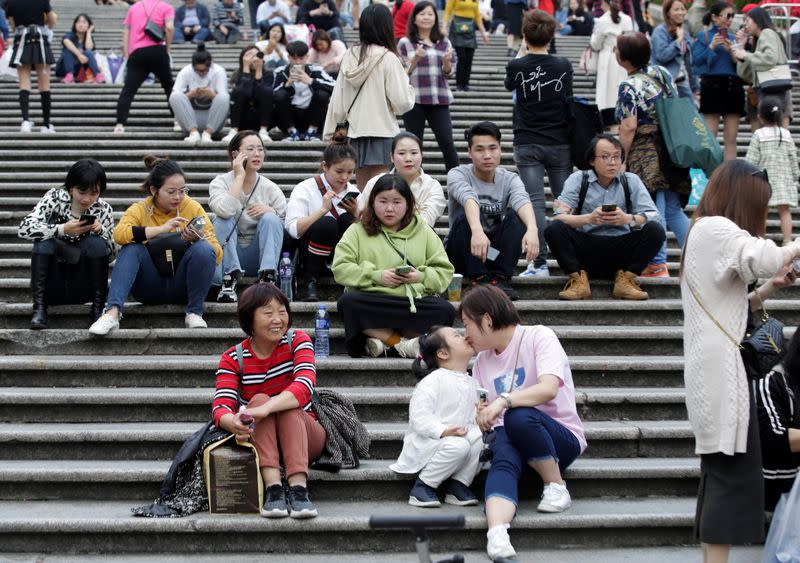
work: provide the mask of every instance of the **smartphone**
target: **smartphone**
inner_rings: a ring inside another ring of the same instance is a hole
[[[477,394],[478,402],[481,403],[488,402],[488,392],[486,389],[482,388],[478,388],[477,390]]]
[[[357,198],[359,194],[358,194],[354,192],[347,192],[341,199],[341,203],[345,203]]]
[[[80,221],[83,225],[87,225],[94,224],[96,220],[96,216],[89,214],[84,213],[80,217]]]
[[[488,260],[493,261],[497,259],[500,253],[496,248],[490,247],[487,252],[487,256]]]
[[[192,219],[188,224],[189,227],[191,227],[199,233],[201,233],[206,222],[205,217],[199,216]]]
[[[411,267],[407,265],[403,265],[395,268],[395,273],[398,275],[404,275],[408,274],[411,270]]]
[[[607,212],[605,213],[616,211],[618,205],[614,204],[603,204],[601,208],[603,212]]]

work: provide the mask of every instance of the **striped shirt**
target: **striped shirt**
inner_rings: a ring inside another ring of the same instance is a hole
[[[214,7],[213,14],[213,24],[216,29],[221,25],[224,25],[229,28],[237,28],[244,24],[244,13],[241,3],[235,2],[230,6],[225,6],[221,0],[219,0]],[[232,19],[230,16],[231,12],[235,15]]]
[[[290,349],[287,336],[283,338],[270,356],[264,359],[259,358],[251,351],[249,338],[242,342],[244,372],[241,403],[246,406],[253,396],[260,393],[273,397],[287,390],[296,397],[301,408],[315,418],[311,397],[316,381],[316,371],[313,344],[310,337],[304,332],[297,330],[293,332],[293,355]],[[238,406],[239,368],[234,345],[222,355],[216,375],[216,390],[212,408],[212,417],[218,428],[220,418],[225,414],[237,412]]]
[[[447,52],[453,48],[449,39],[444,38],[432,46],[425,45],[425,56],[419,60],[409,80],[416,93],[416,103],[428,105],[450,105],[454,100],[447,79],[455,71],[456,63],[456,56],[454,51],[452,55],[452,66],[450,74],[444,75],[442,59]],[[417,45],[404,37],[398,41],[398,51],[405,67],[408,68],[416,52]]]

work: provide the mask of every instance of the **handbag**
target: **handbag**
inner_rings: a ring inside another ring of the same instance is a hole
[[[450,27],[449,34],[453,47],[476,48],[477,44],[475,34],[475,24],[474,19],[455,16],[451,22]]]
[[[143,31],[145,35],[157,43],[162,43],[165,39],[165,31],[163,27],[158,25],[151,19],[149,14],[143,6],[147,20]],[[153,6],[156,6],[161,2],[159,1]]]
[[[591,73],[596,75],[598,67],[598,56],[599,52],[592,49],[591,45],[589,45],[584,49],[579,62],[579,68],[587,75]]]
[[[191,244],[183,238],[180,233],[164,233],[147,240],[147,247],[154,265],[159,274],[163,277],[174,277],[178,265]]]
[[[758,89],[765,94],[780,94],[792,88],[792,78],[789,64],[779,64],[766,71],[756,71],[756,77],[758,84]]]
[[[336,123],[332,139],[336,142],[343,143],[349,136],[349,119],[350,113],[354,105],[366,83],[369,78],[367,78],[358,89],[351,103],[346,112],[344,121]],[[381,57],[375,67],[378,66],[388,51],[386,51]]]

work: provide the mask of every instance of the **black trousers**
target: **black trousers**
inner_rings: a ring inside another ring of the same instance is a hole
[[[656,221],[647,222],[642,229],[617,236],[603,236],[580,232],[557,220],[551,222],[545,230],[545,238],[551,253],[555,256],[559,264],[566,274],[571,274],[584,269],[590,277],[614,279],[616,272],[622,270],[640,274],[659,250],[666,237],[665,229]]]
[[[274,101],[276,113],[276,120],[279,127],[285,132],[294,127],[300,131],[304,131],[311,126],[322,129],[327,112],[330,96],[328,92],[320,90],[314,90],[310,104],[308,108],[302,109],[292,105],[290,96],[287,90],[282,89],[274,93]]]
[[[167,104],[169,108],[169,98],[173,85],[172,73],[168,54],[165,46],[159,45],[137,49],[128,57],[125,82],[117,103],[117,123],[125,125],[128,119],[131,105],[135,96],[148,74],[153,73],[159,81],[165,93]]]
[[[458,88],[468,88],[469,84],[475,48],[463,47],[456,47],[455,49],[457,57],[456,74],[456,84]]]
[[[404,126],[406,130],[414,134],[421,139],[423,138],[425,124],[426,120],[433,133],[444,157],[447,171],[459,165],[459,159],[454,143],[452,132],[452,121],[448,105],[436,105],[416,103],[410,111],[403,115]]]
[[[328,270],[327,264],[330,260],[337,244],[346,230],[354,222],[354,217],[348,213],[343,213],[336,219],[329,215],[324,216],[314,223],[301,238],[299,247],[300,257],[299,261],[304,277],[309,278],[318,278]]]
[[[98,235],[91,234],[74,243],[67,243],[80,249],[81,254],[77,264],[70,264],[60,259],[58,255],[58,246],[54,240],[50,239],[34,242],[32,254],[50,256],[50,265],[48,271],[46,295],[46,301],[48,305],[70,304],[80,304],[92,301],[93,283],[87,263],[87,259],[107,257],[109,252],[104,240]]]
[[[469,278],[477,278],[482,276],[495,277],[510,279],[521,254],[521,243],[526,227],[515,211],[508,209],[500,225],[493,234],[487,234],[491,242],[491,246],[500,252],[496,260],[483,262],[478,258],[472,255],[470,250],[472,233],[465,216],[460,216],[452,225],[446,243],[446,251],[451,262],[455,266],[455,271]]]
[[[262,81],[257,83],[255,87],[235,87],[231,94],[231,108],[230,113],[231,127],[240,130],[250,129],[257,130],[261,127],[270,128],[273,123],[274,104],[272,87]]]

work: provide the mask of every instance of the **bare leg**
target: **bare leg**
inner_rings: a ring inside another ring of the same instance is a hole
[[[367,166],[360,168],[356,171],[356,182],[358,190],[362,191],[367,182],[374,176],[390,171],[388,167],[381,165],[373,165],[371,166]]]
[[[385,343],[395,332],[394,329],[384,328],[382,329],[368,329],[364,330],[364,334],[368,337],[378,339]]]
[[[38,82],[38,92],[44,92],[50,90],[50,68],[48,65],[40,64],[36,65],[36,69]]]
[[[31,81],[32,67],[28,65],[21,65],[17,67],[17,71],[19,80],[19,90],[26,90],[30,91],[31,87]]]
[[[789,206],[787,205],[778,205],[777,208],[779,216],[781,231],[783,239],[783,244],[786,245],[792,241],[792,218]]]
[[[735,114],[733,115],[726,115],[724,121],[723,137],[724,141],[724,156],[725,160],[734,160],[737,156],[737,147],[736,140],[739,128],[740,116]]]
[[[299,486],[306,487],[307,485],[307,475],[304,473],[298,473],[287,476],[287,480],[289,487],[295,486]]]
[[[703,563],[727,563],[728,559],[730,546],[728,545],[702,543],[703,559]]]
[[[559,466],[553,458],[530,462],[529,464],[539,475],[545,484],[553,483],[564,484]]]
[[[274,485],[280,485],[281,481],[280,468],[266,467],[261,468],[262,477],[265,487],[268,487]]]
[[[493,496],[486,500],[486,511],[488,528],[500,525],[507,524],[511,522],[516,512],[516,507],[513,502],[501,497]]]

